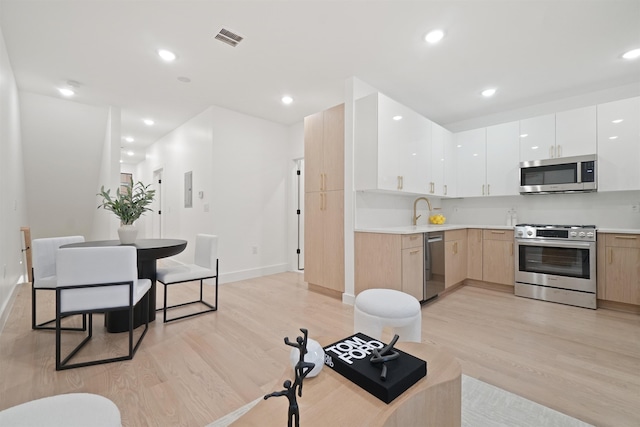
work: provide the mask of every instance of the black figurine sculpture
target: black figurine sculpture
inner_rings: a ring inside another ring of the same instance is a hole
[[[380,377],[381,381],[386,381],[387,375],[387,369],[386,362],[396,359],[401,355],[396,351],[393,348],[399,337],[396,333],[391,342],[386,346],[379,350],[374,348],[370,362],[374,364],[381,363],[382,365],[382,369]]]
[[[304,337],[298,336],[295,343],[290,341],[288,337],[284,337],[285,344],[298,349],[300,354],[299,360],[295,366],[295,379],[292,385],[291,380],[287,380],[282,384],[286,389],[265,395],[264,399],[275,396],[285,396],[289,399],[288,420],[288,427],[299,427],[299,409],[296,396],[296,390],[299,397],[302,397],[302,384],[304,379],[315,366],[315,363],[308,362],[304,361],[304,357],[307,352],[308,329],[301,328],[300,331],[303,332]]]

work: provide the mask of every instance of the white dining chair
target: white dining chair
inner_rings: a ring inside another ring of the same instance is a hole
[[[134,306],[148,293],[152,282],[148,279],[138,279],[136,247],[130,246],[110,246],[103,247],[62,248],[57,250],[57,273],[58,277],[56,307],[56,370],[66,369],[132,359],[148,330],[148,317],[145,321],[145,327],[134,346]],[[74,363],[68,363],[92,338],[93,330],[93,313],[106,311],[128,310],[128,354],[124,355]],[[88,314],[88,332],[84,339],[63,359],[61,353],[61,319],[70,314]],[[149,298],[144,298],[145,312],[148,311]]]
[[[157,268],[157,281],[164,285],[164,295],[163,308],[159,309],[163,311],[163,322],[165,323],[215,311],[217,311],[218,305],[218,260],[217,255],[218,241],[218,237],[214,235],[201,234],[197,234],[196,238],[194,263],[165,267]],[[168,305],[167,300],[168,286],[200,280],[199,299],[194,300],[184,303]],[[202,304],[207,307],[207,309],[168,319],[167,316],[167,310],[197,303]],[[215,289],[215,302],[212,304],[203,300],[203,281],[207,279],[214,279]]]
[[[38,291],[46,291],[55,292],[57,283],[56,266],[56,254],[59,247],[68,244],[84,242],[84,236],[69,236],[34,239],[31,244],[32,256],[32,329],[45,329],[54,330],[55,317],[43,322],[38,323],[37,318],[37,299]],[[83,316],[83,328],[62,328],[66,330],[86,330],[86,317]]]

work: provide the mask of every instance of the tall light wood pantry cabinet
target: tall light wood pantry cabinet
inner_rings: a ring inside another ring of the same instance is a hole
[[[305,256],[304,279],[310,284],[338,293],[344,292],[344,124],[344,103],[324,111],[306,117],[304,122],[305,172],[305,233],[304,244]]]

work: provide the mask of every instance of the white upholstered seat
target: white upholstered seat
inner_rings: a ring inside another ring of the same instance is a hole
[[[58,277],[56,319],[56,370],[132,359],[148,329],[148,317],[145,324],[145,328],[135,345],[133,345],[133,313],[134,307],[150,289],[152,282],[148,279],[138,279],[136,247],[130,246],[112,246],[108,247],[90,247],[57,249],[57,273]],[[129,321],[129,350],[127,355],[71,364],[67,362],[92,338],[92,313],[128,309]],[[60,321],[65,315],[84,313],[89,314],[88,335],[66,358],[62,359],[61,352],[61,336]],[[148,305],[148,297],[144,302]]]
[[[196,238],[194,263],[160,268],[157,269],[157,281],[164,285],[163,317],[164,323],[214,311],[216,311],[218,306],[218,262],[217,253],[218,239],[216,235],[198,234]],[[168,286],[187,282],[200,280],[200,288],[199,299],[180,304],[168,305],[167,300]],[[198,303],[205,305],[208,309],[168,319],[167,318],[167,310],[188,305]],[[214,279],[215,289],[215,301],[213,304],[203,300],[203,281],[206,279]]]
[[[419,301],[413,296],[396,290],[386,289],[367,289],[356,296],[354,307],[354,332],[360,332],[373,338],[380,339],[384,327],[392,327],[399,336],[399,341],[406,341],[421,342],[421,307]]]
[[[120,410],[111,400],[99,395],[88,393],[70,393],[46,397],[21,404],[0,411],[0,426],[25,427],[43,426],[54,427],[122,427]]]
[[[55,329],[55,325],[47,326],[55,322],[55,318],[39,323],[37,321],[37,291],[44,290],[55,291],[57,283],[56,266],[56,253],[59,247],[63,245],[75,243],[84,242],[85,240],[83,236],[65,236],[58,237],[34,239],[31,243],[32,257],[32,329]],[[72,328],[72,330],[85,330],[81,328]]]

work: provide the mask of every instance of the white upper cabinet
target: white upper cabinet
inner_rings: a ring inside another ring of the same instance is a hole
[[[492,126],[486,128],[486,173],[487,195],[495,196],[506,195],[519,195],[519,122],[516,121]]]
[[[428,194],[431,172],[429,167],[431,152],[431,121],[403,105],[379,93],[375,93],[355,101],[354,184],[356,190],[380,190],[421,194]]]
[[[527,119],[520,121],[520,161],[528,161],[594,154],[596,150],[596,106],[585,107]]]
[[[487,194],[486,181],[486,128],[482,128],[456,133],[454,137],[456,148],[457,176],[457,197],[466,197],[483,196]]]
[[[640,97],[634,97],[597,106],[597,146],[598,160],[597,167],[598,191],[640,190],[640,128]]]
[[[457,161],[457,189],[456,196],[462,197],[518,195],[519,149],[519,122],[516,121],[455,134]]]
[[[596,139],[596,105],[587,107],[566,111],[556,113],[556,120],[555,157],[565,157],[595,154],[597,146]]]
[[[520,139],[520,161],[529,161],[545,159],[554,157],[555,151],[555,114],[551,114],[522,120],[520,120],[519,141]]]
[[[452,133],[436,123],[431,123],[432,135],[432,147],[430,159],[430,171],[429,194],[441,196],[451,196],[455,194],[455,169],[453,145]]]

